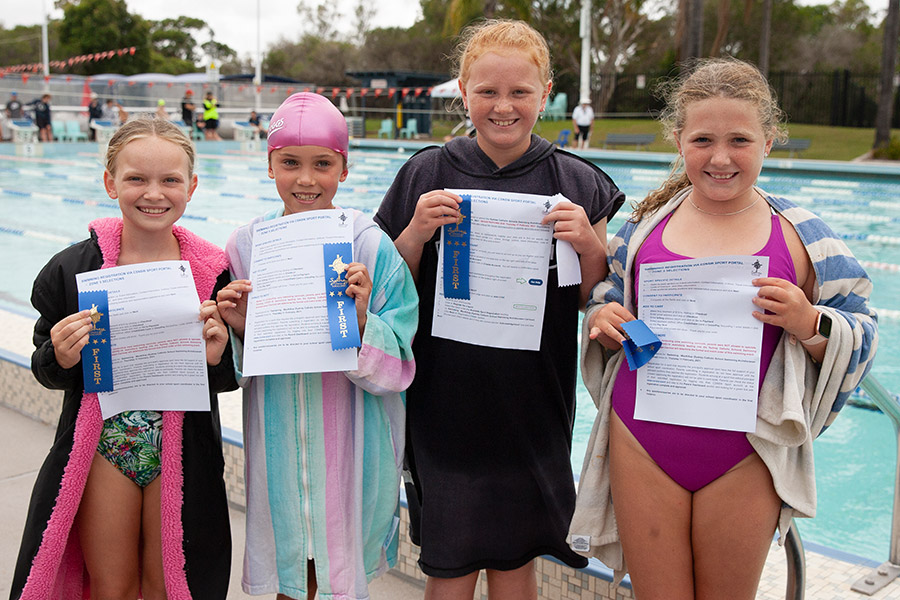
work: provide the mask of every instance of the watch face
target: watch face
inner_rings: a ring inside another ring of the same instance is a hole
[[[821,312],[818,324],[818,333],[826,338],[830,337],[832,326],[832,322],[831,317]]]

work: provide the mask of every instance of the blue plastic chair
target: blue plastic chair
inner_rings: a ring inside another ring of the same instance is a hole
[[[567,102],[567,93],[560,92],[553,97],[546,105],[544,113],[544,118],[547,120],[565,120],[566,116]]]
[[[401,138],[412,138],[418,135],[417,125],[417,121],[414,117],[406,120],[406,126],[400,129],[399,133]]]
[[[568,140],[570,133],[571,135],[571,130],[565,129],[561,130],[557,138],[554,142],[558,147],[563,148],[568,144]]]
[[[65,124],[61,121],[51,121],[51,127],[53,138],[59,141],[66,141],[67,137]]]
[[[70,120],[65,122],[65,133],[69,141],[87,141],[88,137],[86,133],[82,132],[78,121]]]
[[[377,133],[377,137],[381,138],[383,134],[385,138],[390,139],[393,137],[393,119],[383,119],[380,124],[380,128]]]

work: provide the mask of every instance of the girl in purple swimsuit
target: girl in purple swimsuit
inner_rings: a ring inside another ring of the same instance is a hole
[[[769,276],[752,281],[759,288],[753,316],[764,324],[760,369],[760,388],[783,333],[791,344],[801,344],[811,358],[821,363],[829,340],[820,334],[827,316],[812,306],[818,297],[816,274],[806,248],[791,221],[771,206],[772,200],[754,186],[775,138],[782,135],[781,113],[766,81],[755,67],[735,60],[707,60],[671,87],[665,122],[683,163],[663,185],[640,203],[626,229],[632,227],[622,303],[611,301],[595,289],[594,298],[602,307],[587,314],[590,338],[612,352],[620,349],[624,339],[622,323],[637,318],[626,306],[635,306],[641,264],[725,255],[769,256]],[[624,557],[637,599],[754,598],[782,505],[769,468],[751,444],[746,433],[634,420],[636,375],[623,360],[611,381],[603,381],[612,408],[608,415],[608,488],[615,511],[612,529],[617,527]],[[583,538],[582,544],[601,547],[605,542]],[[625,262],[623,245],[611,260]],[[573,522],[571,534],[587,525]],[[600,509],[592,507],[595,520]]]

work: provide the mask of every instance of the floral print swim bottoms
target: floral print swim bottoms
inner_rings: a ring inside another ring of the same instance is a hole
[[[162,430],[162,416],[160,412],[139,410],[123,412],[105,420],[103,426],[97,451],[108,461],[127,477],[142,488],[151,483],[159,474],[161,470],[160,454]]]

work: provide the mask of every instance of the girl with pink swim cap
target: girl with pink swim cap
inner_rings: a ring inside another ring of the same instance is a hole
[[[339,184],[347,178],[348,129],[344,117],[324,96],[301,92],[288,98],[273,115],[268,133],[269,175],[274,181],[283,205],[233,232],[226,246],[233,281],[217,295],[218,307],[232,334],[238,382],[243,387],[247,501],[245,557],[242,583],[244,591],[253,595],[277,593],[279,599],[313,599],[318,591],[322,596],[361,600],[369,597],[367,583],[396,564],[398,548],[399,488],[404,443],[405,391],[415,371],[410,344],[417,325],[417,296],[411,274],[389,238],[366,216],[353,209],[339,209],[332,204]],[[247,296],[253,292],[251,282],[246,279],[251,262],[253,224],[311,210],[344,210],[354,226],[353,261],[347,266],[348,296],[354,298],[362,343],[356,371],[244,377],[241,372]]]

